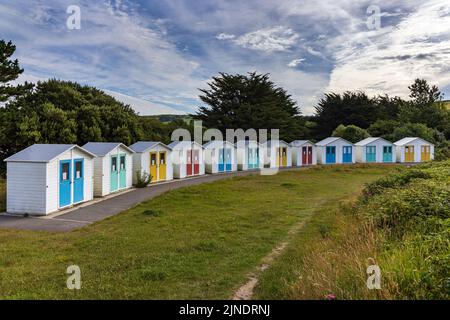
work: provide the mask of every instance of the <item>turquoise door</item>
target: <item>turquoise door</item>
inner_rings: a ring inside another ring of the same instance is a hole
[[[219,158],[218,165],[218,171],[220,172],[224,172],[225,168],[224,157],[224,149],[219,149],[219,155],[218,153]]]
[[[232,150],[228,148],[226,148],[224,152],[225,164],[225,170],[227,171],[231,171],[232,169]]]
[[[256,148],[252,150],[254,150],[254,157],[253,168],[259,168],[259,150],[260,149]]]
[[[351,163],[352,161],[352,147],[350,146],[344,146],[343,149],[343,163]]]
[[[329,164],[336,163],[336,147],[334,146],[327,146],[326,149],[326,163]]]
[[[73,187],[74,191],[73,200],[74,203],[80,202],[84,200],[84,160],[82,159],[75,159],[74,162]]]
[[[383,162],[392,162],[393,157],[392,150],[392,146],[383,146]]]
[[[120,177],[120,187],[121,189],[126,188],[126,156],[125,154],[122,154],[118,157],[120,157],[120,171],[119,173]]]
[[[249,148],[248,149],[248,169],[252,169],[255,168],[254,165],[255,160],[254,159],[255,155],[254,154],[255,149]]]
[[[71,160],[64,160],[60,161],[60,168],[59,189],[59,207],[64,207],[71,204]]]
[[[366,162],[376,162],[376,146],[367,146],[366,149]]]
[[[110,191],[113,192],[117,190],[118,188],[118,157],[116,154],[115,156],[111,156],[110,173]]]

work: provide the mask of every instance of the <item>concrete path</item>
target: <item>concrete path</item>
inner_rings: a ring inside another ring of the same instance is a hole
[[[179,180],[174,180],[149,186],[150,187],[139,189],[132,189],[131,191],[122,193],[91,204],[87,203],[71,209],[66,212],[59,212],[53,215],[40,217],[31,217],[15,216],[4,214],[0,214],[0,228],[58,232],[66,232],[88,225],[119,213],[135,206],[140,203],[153,198],[168,191],[183,187],[201,184],[238,176],[245,176],[259,174],[259,170],[250,170],[219,174],[210,174]],[[296,168],[285,168],[280,170],[293,170],[304,169],[308,167],[300,167]]]

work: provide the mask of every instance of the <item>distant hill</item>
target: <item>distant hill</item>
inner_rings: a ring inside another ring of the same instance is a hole
[[[188,122],[192,119],[190,115],[180,115],[166,114],[162,114],[160,115],[142,116],[143,117],[152,118],[157,119],[164,123],[174,121],[180,119],[186,122]]]

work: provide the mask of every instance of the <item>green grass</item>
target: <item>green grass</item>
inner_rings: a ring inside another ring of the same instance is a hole
[[[6,209],[6,181],[0,178],[0,212],[4,212]]]
[[[282,172],[274,176],[257,176],[241,177],[175,190],[139,205],[118,215],[84,228],[67,233],[54,233],[10,230],[0,230],[0,298],[7,299],[31,298],[118,299],[138,298],[153,299],[210,299],[229,298],[237,287],[246,282],[246,277],[273,248],[287,237],[289,231],[295,224],[309,219],[319,213],[330,212],[339,206],[340,201],[358,193],[364,184],[388,173],[394,167],[356,166],[348,167],[313,168],[309,170]],[[80,265],[82,276],[82,290],[72,292],[66,288],[66,267],[72,264]],[[273,287],[279,283],[278,279],[265,280],[266,286]]]

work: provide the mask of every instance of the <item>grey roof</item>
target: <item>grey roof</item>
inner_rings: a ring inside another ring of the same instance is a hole
[[[74,144],[35,144],[30,146],[11,156],[4,160],[8,162],[49,162],[57,157],[63,153],[72,149],[76,148],[85,153],[92,158],[96,156],[89,151]]]
[[[192,143],[196,144],[200,147],[204,149],[204,147],[200,144],[194,141],[186,141],[182,140],[184,141],[175,141],[171,142],[168,146],[169,147],[172,149],[174,149],[180,147],[182,148],[192,144]]]
[[[309,140],[295,140],[290,143],[290,146],[295,146],[293,147],[298,146],[296,147],[301,146],[307,143],[315,145],[313,144],[315,143],[313,143]]]
[[[134,151],[122,143],[118,142],[89,142],[82,147],[99,157],[104,156],[117,147],[121,146],[122,147],[127,150],[131,153],[134,153]]]
[[[316,146],[325,146],[338,140],[342,140],[347,143],[351,145],[353,145],[352,143],[340,137],[329,137],[327,138],[322,140],[316,143]]]
[[[374,142],[378,140],[382,140],[387,143],[392,144],[391,142],[387,140],[380,137],[371,137],[364,139],[356,143],[355,142],[355,146],[365,146]]]
[[[394,144],[400,146],[402,146],[412,142],[415,140],[419,139],[429,144],[434,146],[435,145],[419,137],[406,137],[402,139],[395,142]]]
[[[158,145],[161,145],[166,148],[170,150],[172,150],[170,147],[161,142],[155,141],[139,141],[130,146],[130,148],[136,152],[141,153],[153,148]]]

